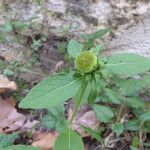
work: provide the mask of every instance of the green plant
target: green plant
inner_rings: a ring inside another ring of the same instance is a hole
[[[7,147],[13,145],[13,143],[17,137],[18,136],[17,133],[13,133],[11,134],[7,135],[9,134],[0,134],[0,149],[6,148]]]
[[[68,53],[70,57],[74,58],[75,62],[75,67],[65,72],[52,75],[47,78],[36,85],[22,101],[19,105],[20,108],[37,109],[46,108],[50,110],[47,116],[43,120],[44,125],[51,128],[55,128],[60,133],[54,147],[54,150],[84,150],[84,145],[80,136],[70,128],[81,104],[88,104],[95,113],[100,123],[99,127],[102,131],[101,134],[87,127],[82,126],[80,127],[100,142],[103,148],[108,147],[113,137],[117,141],[118,141],[125,137],[130,144],[132,149],[146,146],[149,141],[145,138],[150,131],[150,111],[146,101],[144,101],[143,95],[149,96],[150,82],[149,69],[150,71],[150,59],[146,58],[142,56],[130,53],[124,53],[118,54],[105,58],[98,54],[103,50],[103,45],[94,46],[94,39],[97,38],[102,39],[105,34],[111,30],[104,29],[91,34],[86,34],[82,36],[85,41],[82,44],[74,40],[71,40],[68,45]],[[72,97],[75,103],[75,108],[70,121],[62,121],[65,125],[63,129],[58,130],[61,124],[59,119],[67,120],[63,117],[59,117],[63,114],[64,110],[58,108],[60,103],[61,104]],[[130,138],[126,138],[127,133],[131,133]],[[103,133],[107,132],[108,136],[103,135]]]

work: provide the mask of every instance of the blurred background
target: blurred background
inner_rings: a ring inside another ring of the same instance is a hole
[[[72,38],[80,41],[80,35],[84,33],[91,33],[100,29],[109,28],[113,31],[103,39],[105,46],[104,55],[108,55],[119,52],[131,52],[141,54],[146,56],[150,55],[150,0],[56,0],[1,0],[0,3],[0,73],[10,76],[12,75],[18,77],[27,81],[38,82],[44,76],[50,73],[52,73],[67,65],[67,61],[66,50],[69,38]]]

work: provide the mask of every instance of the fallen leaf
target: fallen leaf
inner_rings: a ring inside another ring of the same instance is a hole
[[[16,131],[22,127],[26,120],[26,117],[22,114],[18,113],[16,109],[5,100],[5,102],[0,96],[0,115],[1,113],[0,118],[0,133],[7,133],[11,132]]]
[[[45,133],[38,133],[33,141],[32,146],[37,147],[38,147],[42,150],[51,150],[53,147],[55,143],[56,139],[58,135],[58,133],[56,132],[51,133],[53,132],[47,132]]]
[[[12,97],[9,97],[8,99],[7,97],[7,101],[5,101],[13,107],[17,106],[16,105],[16,99],[15,101]]]
[[[15,82],[11,81],[6,77],[2,75],[0,75],[0,93],[4,93],[5,91],[9,89],[10,90],[16,90],[17,88],[17,86]]]

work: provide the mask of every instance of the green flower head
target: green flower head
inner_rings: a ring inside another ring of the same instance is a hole
[[[81,52],[75,59],[75,68],[82,73],[87,73],[92,72],[95,68],[96,70],[97,64],[97,56],[91,51],[83,51],[85,52]]]

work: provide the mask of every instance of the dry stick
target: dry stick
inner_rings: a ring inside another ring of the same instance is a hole
[[[121,106],[118,113],[117,120],[116,122],[119,123],[122,113],[123,109],[125,105],[125,101]]]

